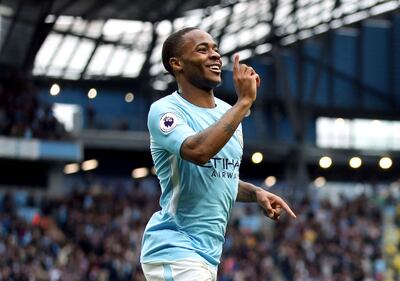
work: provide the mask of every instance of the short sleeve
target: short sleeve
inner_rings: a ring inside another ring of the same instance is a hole
[[[153,141],[158,145],[171,153],[180,157],[180,149],[182,144],[186,139],[188,137],[196,133],[192,128],[188,126],[187,122],[183,115],[175,108],[171,105],[167,105],[160,103],[155,102],[151,107],[148,116],[148,128]]]

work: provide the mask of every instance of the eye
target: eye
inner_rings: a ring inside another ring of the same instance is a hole
[[[200,47],[202,48],[198,48],[197,51],[201,53],[206,53],[207,51],[208,50],[204,47]]]

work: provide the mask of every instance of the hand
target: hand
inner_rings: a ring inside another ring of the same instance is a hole
[[[234,57],[233,76],[235,89],[239,100],[243,100],[243,99],[248,101],[252,104],[255,100],[257,95],[257,89],[260,85],[260,78],[253,68],[244,64],[239,64],[239,55],[236,54]]]
[[[283,210],[285,210],[292,218],[296,218],[296,215],[294,213],[282,198],[272,193],[266,191],[262,189],[261,188],[258,192],[257,190],[256,198],[258,203],[262,208],[265,215],[274,220],[278,220]]]

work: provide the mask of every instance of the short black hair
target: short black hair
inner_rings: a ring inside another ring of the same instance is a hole
[[[198,29],[199,28],[193,27],[187,27],[173,33],[170,35],[168,37],[164,42],[162,48],[162,62],[164,67],[168,72],[174,76],[173,70],[169,62],[169,61],[171,57],[175,57],[180,55],[181,47],[183,42],[182,41],[183,36],[190,31]]]

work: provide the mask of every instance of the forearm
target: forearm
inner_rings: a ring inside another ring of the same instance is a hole
[[[278,220],[280,216],[283,208],[293,219],[297,217],[284,200],[278,196],[263,189],[252,184],[239,180],[238,193],[236,201],[241,202],[257,202],[263,210],[265,215],[274,220]]]
[[[188,138],[181,147],[181,154],[184,159],[189,160],[196,163],[203,164],[205,163],[221,150],[226,143],[227,143],[234,133],[247,112],[251,106],[251,102],[247,101],[238,101],[235,105],[224,114],[216,123],[204,130]]]
[[[258,187],[250,183],[249,183],[239,180],[238,191],[237,197],[236,200],[238,202],[257,202],[257,191],[259,191],[262,189]]]

